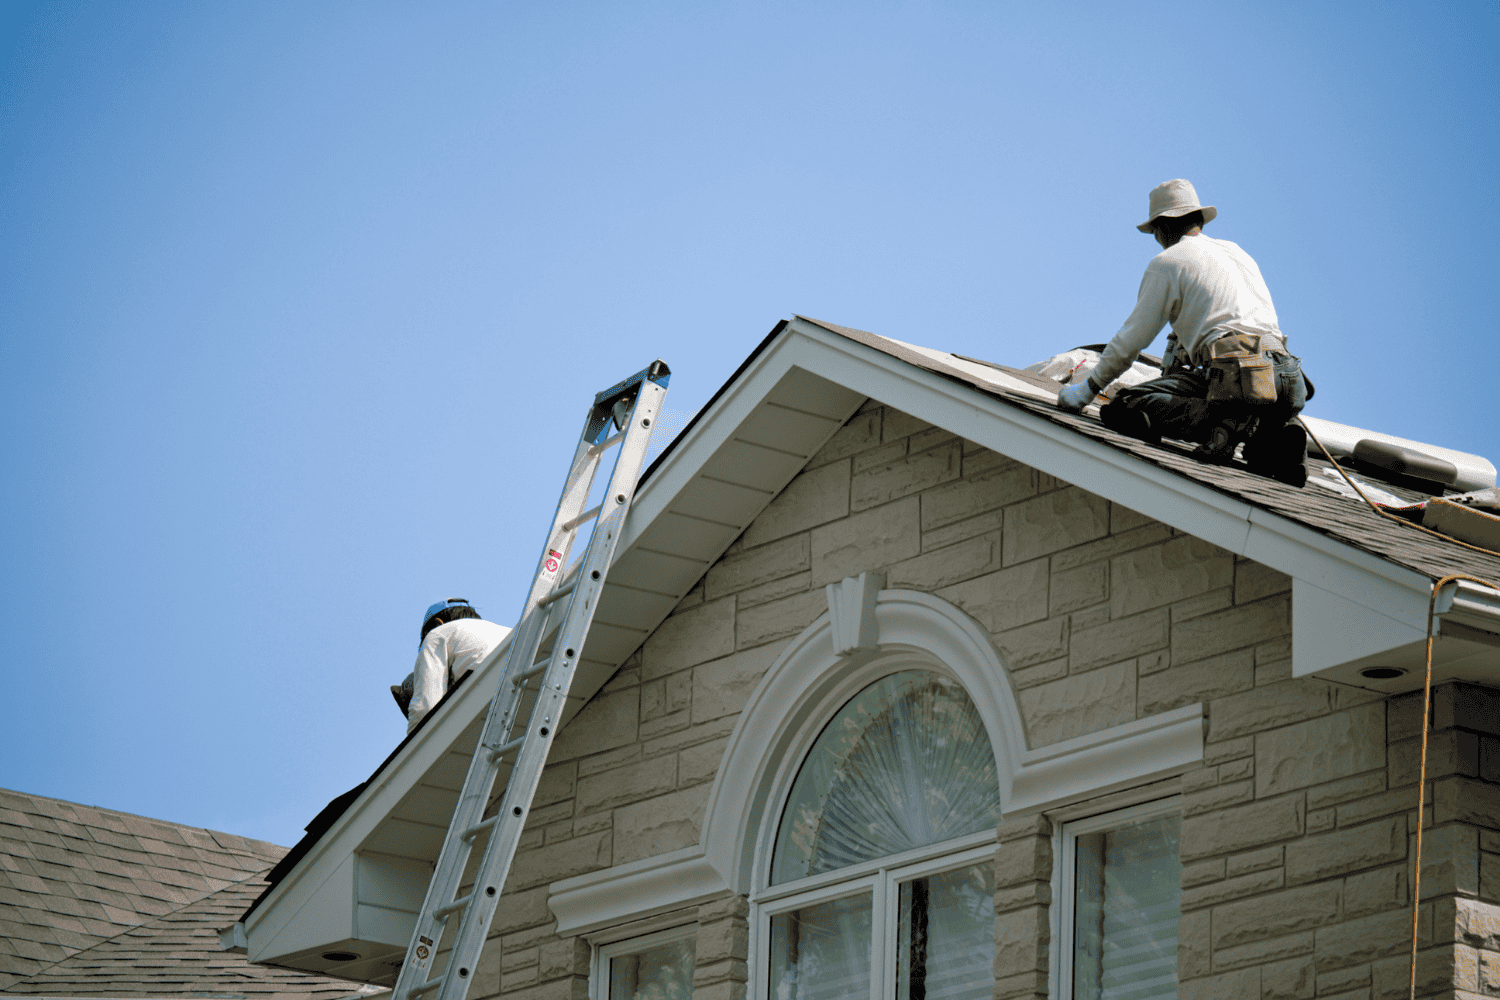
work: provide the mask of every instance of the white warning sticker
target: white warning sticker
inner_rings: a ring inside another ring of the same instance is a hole
[[[562,567],[563,554],[557,550],[549,548],[543,563],[541,578],[549,584],[555,581]]]

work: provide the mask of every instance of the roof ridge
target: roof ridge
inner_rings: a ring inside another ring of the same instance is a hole
[[[116,934],[93,943],[87,947],[74,951],[62,958],[17,980],[5,987],[0,987],[0,993],[11,993],[10,987],[41,975],[77,957],[141,929],[168,918],[202,902],[211,896],[251,881],[263,879],[269,868],[209,892],[160,915],[156,915],[141,923],[125,928]]]

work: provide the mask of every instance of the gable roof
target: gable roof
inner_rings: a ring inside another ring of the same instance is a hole
[[[243,956],[220,951],[218,929],[232,924],[238,912],[265,887],[262,876],[286,851],[280,846],[232,835],[0,788],[0,992],[60,996],[149,996],[205,994],[252,996],[347,997],[359,989],[350,983],[250,965]]]
[[[1333,615],[1350,626],[1306,655],[1294,648],[1294,668],[1358,670],[1357,658],[1411,645],[1424,629],[1432,581],[1462,565],[1492,579],[1500,575],[1500,561],[1380,519],[1363,506],[1313,486],[1298,490],[1236,469],[1202,466],[1176,445],[1154,447],[1113,433],[1091,418],[1062,414],[1036,376],[798,316],[777,325],[645,473],[625,523],[559,728],[559,742],[569,739],[568,721],[645,641],[711,567],[823,447],[838,447],[835,437],[866,400],[871,398],[1294,578],[1294,614],[1303,622]],[[391,962],[403,952],[411,928],[353,933],[363,903],[358,885],[350,892],[351,860],[378,858],[424,872],[435,858],[465,773],[507,640],[363,784],[330,804],[277,872],[277,881],[243,916],[252,958],[315,970],[332,911],[305,916],[337,897],[339,935],[362,942],[364,963]],[[1465,596],[1464,610],[1492,644],[1500,644],[1500,593],[1481,589]],[[414,915],[421,886],[369,904]],[[1495,650],[1477,647],[1482,660],[1466,661],[1489,678],[1496,670]],[[1454,657],[1475,652],[1455,639]]]

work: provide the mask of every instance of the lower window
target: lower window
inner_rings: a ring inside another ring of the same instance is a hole
[[[599,995],[604,1000],[691,1000],[695,956],[695,927],[687,926],[601,947],[599,953],[599,974],[604,986]]]
[[[1063,828],[1063,886],[1062,995],[1065,1000],[1162,1000],[1177,996],[1177,932],[1180,910],[1180,815],[1177,801],[1169,800],[1068,824]]]
[[[841,1000],[892,997],[902,1000],[987,1000],[993,993],[994,918],[993,847],[980,863],[926,872],[915,866],[902,870],[882,870],[853,881],[864,890],[826,900],[808,899],[769,917],[769,995],[772,1000]],[[831,891],[846,892],[854,886],[845,881]]]

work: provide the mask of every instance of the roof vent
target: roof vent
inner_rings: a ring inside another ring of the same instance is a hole
[[[1372,472],[1398,485],[1431,494],[1440,494],[1444,487],[1452,487],[1458,479],[1458,470],[1453,463],[1412,449],[1366,438],[1358,441],[1353,450],[1353,464],[1368,472]]]

